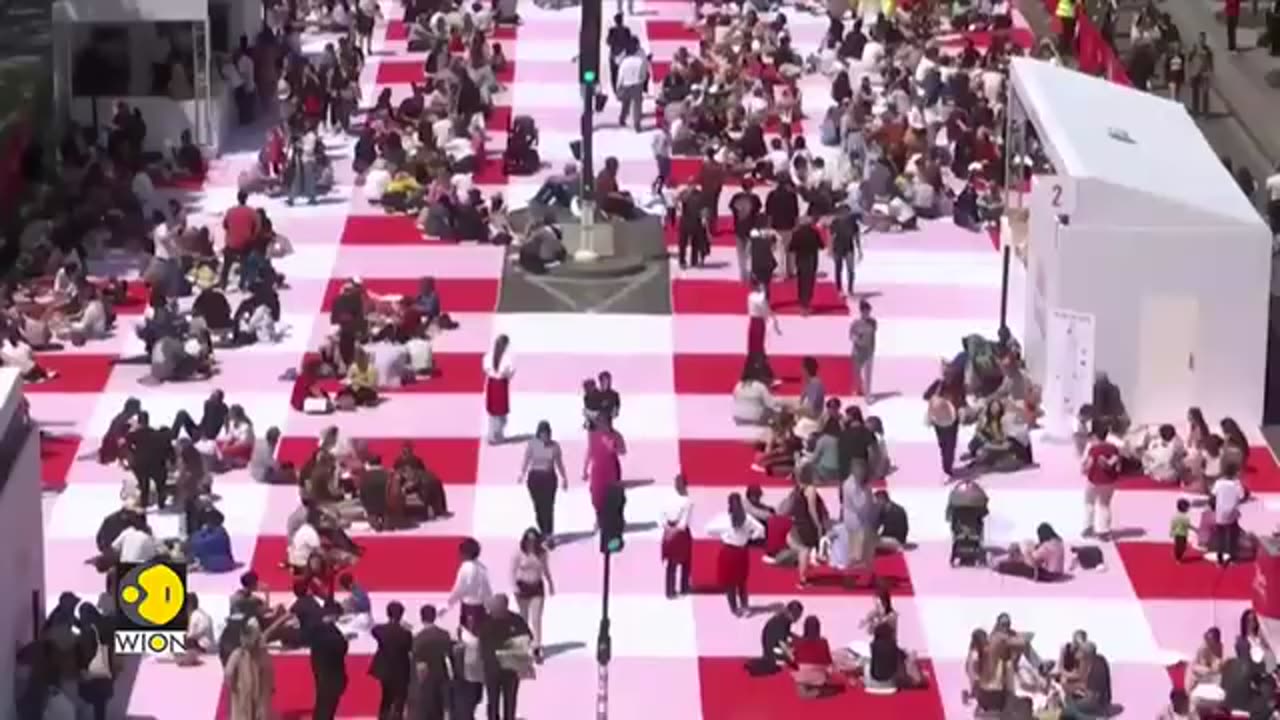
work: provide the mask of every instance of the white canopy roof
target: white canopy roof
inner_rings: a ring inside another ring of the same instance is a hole
[[[1173,204],[1191,213],[1172,213],[1180,221],[1187,221],[1188,215],[1203,218],[1205,222],[1261,224],[1259,215],[1204,138],[1196,124],[1180,103],[1046,62],[1024,58],[1014,58],[1011,67],[1012,88],[1037,131],[1045,151],[1060,175],[1078,179],[1092,179],[1151,197],[1157,206]]]
[[[59,0],[53,4],[53,19],[55,23],[69,24],[88,23],[188,22],[202,22],[208,19],[208,0]]]

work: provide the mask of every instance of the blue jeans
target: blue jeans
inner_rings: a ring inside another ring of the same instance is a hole
[[[296,197],[304,194],[312,205],[316,203],[318,170],[314,162],[300,162],[296,168],[289,189],[287,203],[292,205]]]

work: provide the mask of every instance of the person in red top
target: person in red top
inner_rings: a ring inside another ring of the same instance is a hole
[[[828,641],[822,636],[820,619],[810,614],[804,621],[801,636],[795,639],[791,646],[791,663],[793,667],[793,676],[801,696],[812,697],[819,696],[830,683],[833,658]]]
[[[1105,423],[1094,421],[1089,438],[1083,452],[1082,471],[1087,481],[1085,497],[1085,527],[1082,534],[1086,537],[1095,535],[1102,539],[1107,539],[1111,530],[1111,504],[1121,460],[1119,449],[1108,440],[1108,429]]]
[[[226,212],[223,223],[225,233],[224,254],[219,283],[220,287],[226,288],[232,264],[243,260],[261,233],[261,220],[257,210],[247,205],[249,194],[242,189],[237,195],[237,205]]]
[[[1228,52],[1238,52],[1237,41],[1237,31],[1239,24],[1241,5],[1241,0],[1225,0],[1224,7],[1224,18],[1226,29],[1226,35]],[[1257,7],[1256,2],[1254,7]]]

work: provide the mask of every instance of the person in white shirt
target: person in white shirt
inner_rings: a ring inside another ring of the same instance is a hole
[[[1175,483],[1180,480],[1184,472],[1186,451],[1181,441],[1177,436],[1175,427],[1166,423],[1159,428],[1157,436],[1149,441],[1142,455],[1142,463],[1145,475],[1159,482]]]
[[[130,524],[112,541],[112,549],[121,563],[138,564],[149,562],[157,557],[159,553],[159,547],[142,515],[132,516]]]
[[[619,63],[617,72],[618,74],[616,86],[620,106],[618,127],[626,127],[628,116],[633,115],[633,126],[636,132],[641,132],[642,112],[645,87],[647,80],[645,73],[645,60],[639,51],[638,44],[633,42],[631,50]]]
[[[668,599],[673,599],[679,595],[690,593],[690,567],[692,547],[692,539],[689,527],[693,510],[692,500],[688,496],[687,480],[683,474],[677,474],[673,482],[673,494],[666,502],[662,511],[662,522],[663,534],[661,546],[661,555],[665,568],[665,592]],[[676,583],[678,574],[680,584]]]
[[[109,320],[106,309],[99,290],[91,284],[86,283],[81,292],[84,303],[78,317],[70,318],[65,327],[59,335],[77,346],[83,345],[87,340],[104,338],[108,335],[109,327]]]
[[[732,415],[735,423],[741,425],[764,426],[775,416],[779,408],[779,404],[766,384],[752,374],[745,372],[733,391],[732,398],[733,406]]]
[[[654,132],[651,145],[657,168],[658,173],[653,186],[653,191],[655,196],[659,195],[662,189],[669,183],[672,169],[673,140],[668,128],[660,126]]]
[[[1213,543],[1218,554],[1219,565],[1225,567],[1236,559],[1239,547],[1239,508],[1246,495],[1245,490],[1238,477],[1238,469],[1234,464],[1224,463],[1221,477],[1214,482],[1210,490],[1214,503],[1214,520]]]
[[[450,609],[456,605],[460,605],[459,623],[461,627],[474,631],[486,617],[486,604],[493,594],[487,569],[479,560],[481,548],[479,542],[472,538],[466,538],[460,542],[459,551],[461,562],[457,571],[454,584],[447,601],[446,610]]]
[[[188,593],[185,599],[188,612],[188,625],[186,633],[188,655],[195,655],[206,654],[213,651],[216,646],[213,621],[209,613],[200,607],[198,596],[194,593]]]
[[[310,559],[314,554],[322,553],[322,542],[317,526],[320,520],[318,512],[314,510],[308,510],[306,520],[298,528],[289,539],[287,551],[287,563],[291,568],[300,573],[305,572],[308,567]]]
[[[725,591],[730,610],[736,617],[743,617],[749,609],[749,598],[747,589],[750,561],[747,547],[750,543],[764,538],[765,528],[760,522],[746,513],[741,495],[735,492],[728,495],[729,526],[720,533],[720,546],[717,567],[719,584]]]
[[[218,460],[225,466],[233,468],[246,467],[252,455],[255,435],[253,425],[241,405],[232,405],[228,410],[228,416],[222,436],[217,443]]]

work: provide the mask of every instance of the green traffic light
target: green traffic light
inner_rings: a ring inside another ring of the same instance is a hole
[[[584,83],[589,84],[594,84],[596,81],[597,75],[595,71],[591,70],[587,70],[583,72],[582,78]]]
[[[615,553],[620,552],[624,545],[623,538],[612,538],[606,544],[606,548],[609,553]]]

